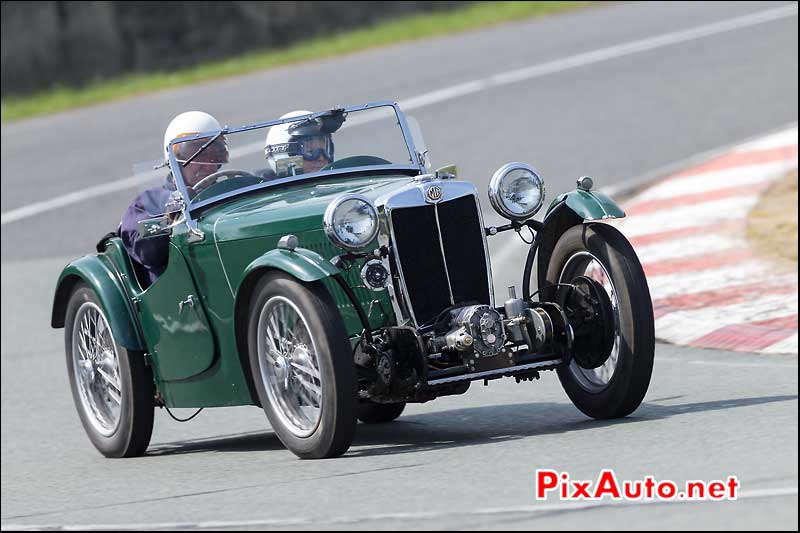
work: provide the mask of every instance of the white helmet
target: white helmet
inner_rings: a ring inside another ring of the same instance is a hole
[[[168,159],[168,147],[170,142],[176,138],[199,133],[204,133],[222,129],[220,123],[212,116],[204,112],[198,111],[189,111],[177,115],[169,124],[165,132],[164,139],[164,154]]]
[[[278,176],[302,170],[304,156],[309,160],[318,158],[323,154],[331,163],[333,160],[333,141],[330,133],[323,133],[320,129],[320,123],[311,124],[306,127],[297,128],[298,122],[290,122],[285,124],[278,124],[270,128],[265,141],[265,153],[270,169]],[[308,144],[307,140],[312,138],[321,139],[323,147],[307,153],[303,148],[304,141]],[[312,111],[296,110],[282,115],[280,119],[292,118],[312,114]],[[287,164],[292,166],[294,170],[287,170]]]

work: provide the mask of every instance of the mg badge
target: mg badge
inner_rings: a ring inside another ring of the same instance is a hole
[[[443,195],[443,191],[441,187],[437,185],[433,185],[428,188],[425,193],[426,200],[430,203],[436,203],[442,199]]]

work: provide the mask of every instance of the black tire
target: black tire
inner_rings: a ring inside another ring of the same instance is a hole
[[[84,403],[77,380],[73,355],[73,339],[76,315],[84,304],[92,304],[100,310],[104,318],[108,322],[101,304],[94,291],[84,283],[79,283],[73,290],[66,309],[65,330],[65,342],[67,367],[73,398],[82,424],[89,438],[96,448],[105,456],[111,458],[134,457],[143,455],[148,447],[152,433],[154,416],[154,384],[151,369],[146,365],[143,353],[126,349],[115,341],[121,388],[119,422],[111,435],[104,435],[92,421],[94,417],[86,411],[91,408]]]
[[[339,311],[322,283],[303,283],[282,272],[270,272],[261,278],[256,285],[249,305],[248,324],[248,350],[253,381],[259,400],[274,431],[283,444],[301,459],[320,459],[340,456],[348,450],[354,436],[356,424],[356,385],[355,370],[350,343]],[[267,364],[265,359],[258,354],[258,325],[261,312],[270,299],[277,296],[282,297],[293,303],[301,313],[313,340],[319,367],[321,386],[320,418],[317,426],[309,436],[297,436],[282,419],[277,407],[270,402],[262,374],[262,364]]]
[[[363,401],[358,406],[358,419],[366,424],[374,424],[390,422],[398,418],[404,410],[406,405],[405,402],[388,404],[382,404],[369,401]]]
[[[595,386],[574,360],[570,365],[558,369],[558,376],[567,394],[576,407],[588,416],[598,419],[606,419],[623,417],[633,412],[641,403],[648,389],[652,371],[655,346],[654,321],[652,303],[645,275],[633,248],[624,236],[615,227],[597,223],[572,227],[559,238],[549,264],[547,274],[547,283],[558,283],[561,274],[571,257],[579,260],[586,251],[599,261],[607,272],[616,293],[619,306],[619,326],[618,357],[615,369],[606,383]]]

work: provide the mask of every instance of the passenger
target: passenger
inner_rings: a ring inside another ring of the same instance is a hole
[[[302,122],[279,124],[271,127],[266,137],[265,152],[269,166],[267,170],[268,177],[285,177],[303,173],[308,174],[317,172],[334,161],[334,145],[331,133],[322,131],[321,122],[314,121],[308,124]],[[296,117],[311,114],[310,111],[297,110],[283,115],[281,119]]]

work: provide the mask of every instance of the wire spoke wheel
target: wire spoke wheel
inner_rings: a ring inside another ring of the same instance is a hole
[[[248,304],[247,332],[251,385],[275,434],[288,449],[302,459],[316,459],[336,457],[346,452],[352,441],[356,425],[356,378],[351,346],[341,314],[322,282],[304,283],[282,272],[274,271],[265,273],[253,282],[251,299]]]
[[[151,370],[145,361],[144,353],[119,343],[111,327],[120,317],[106,314],[106,310],[94,289],[82,282],[77,282],[70,295],[65,311],[64,321],[66,364],[73,399],[82,425],[89,439],[102,455],[112,458],[140,456],[145,453],[152,434],[154,411],[155,386]]]
[[[111,436],[119,426],[123,398],[117,349],[111,330],[101,310],[95,303],[86,301],[78,309],[73,326],[72,343],[73,369],[82,407],[93,427],[103,436]]]
[[[261,378],[271,404],[287,429],[298,437],[306,437],[312,434],[319,425],[322,415],[323,386],[316,346],[306,320],[296,305],[284,296],[273,296],[264,305],[259,316],[257,336],[258,342],[257,350],[261,361]]]

